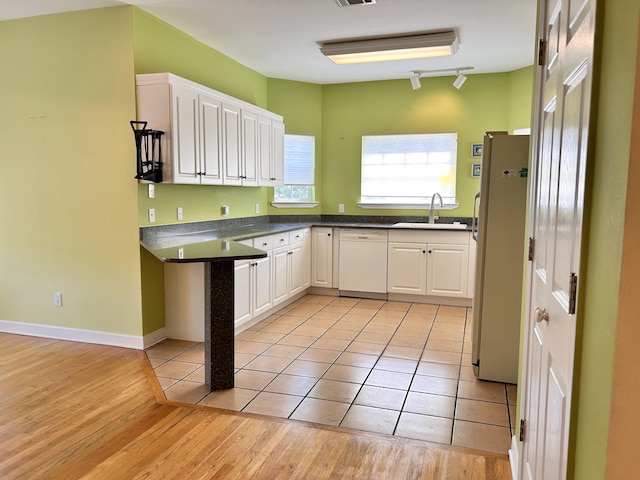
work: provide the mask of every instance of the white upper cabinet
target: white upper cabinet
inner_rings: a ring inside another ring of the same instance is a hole
[[[241,127],[242,149],[240,159],[240,167],[242,183],[243,186],[258,186],[257,170],[258,146],[258,115],[248,110],[241,110]]]
[[[164,131],[162,148],[163,182],[168,183],[252,186],[270,186],[283,185],[283,152],[284,128],[282,117],[250,104],[169,73],[136,75],[137,111],[138,120],[147,122],[147,128]],[[262,179],[264,167],[268,180]]]
[[[280,121],[276,119],[260,116],[258,120],[258,186],[284,186],[284,124]]]

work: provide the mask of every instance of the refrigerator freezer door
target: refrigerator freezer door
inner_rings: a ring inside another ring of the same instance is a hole
[[[517,382],[523,272],[523,267],[526,257],[525,238],[526,216],[527,171],[529,152],[529,136],[497,135],[486,135],[483,150],[483,165],[481,178],[476,273],[476,288],[473,307],[473,330],[472,361],[479,364],[479,378],[489,380],[511,383]]]

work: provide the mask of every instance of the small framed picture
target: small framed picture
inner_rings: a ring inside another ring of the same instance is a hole
[[[481,175],[481,164],[479,163],[473,163],[471,167],[471,176],[474,177],[480,177]]]
[[[472,143],[471,146],[471,157],[474,158],[481,158],[482,156],[483,144],[481,143]]]

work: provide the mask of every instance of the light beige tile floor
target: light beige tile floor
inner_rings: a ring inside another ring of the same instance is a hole
[[[204,349],[202,343],[168,340],[147,350],[147,355],[167,399],[208,406],[380,433],[507,454],[515,421],[516,385],[478,381],[470,363],[471,317],[469,308],[352,298],[308,295],[236,336],[235,361],[235,389],[209,393],[204,385]]]

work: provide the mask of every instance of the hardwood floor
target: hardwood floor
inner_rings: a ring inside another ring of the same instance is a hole
[[[506,480],[511,478],[508,457],[400,438],[334,428],[190,405],[161,402],[155,398],[159,391],[143,353],[126,349],[5,334],[0,333],[0,479],[11,479],[210,479],[451,479]]]

